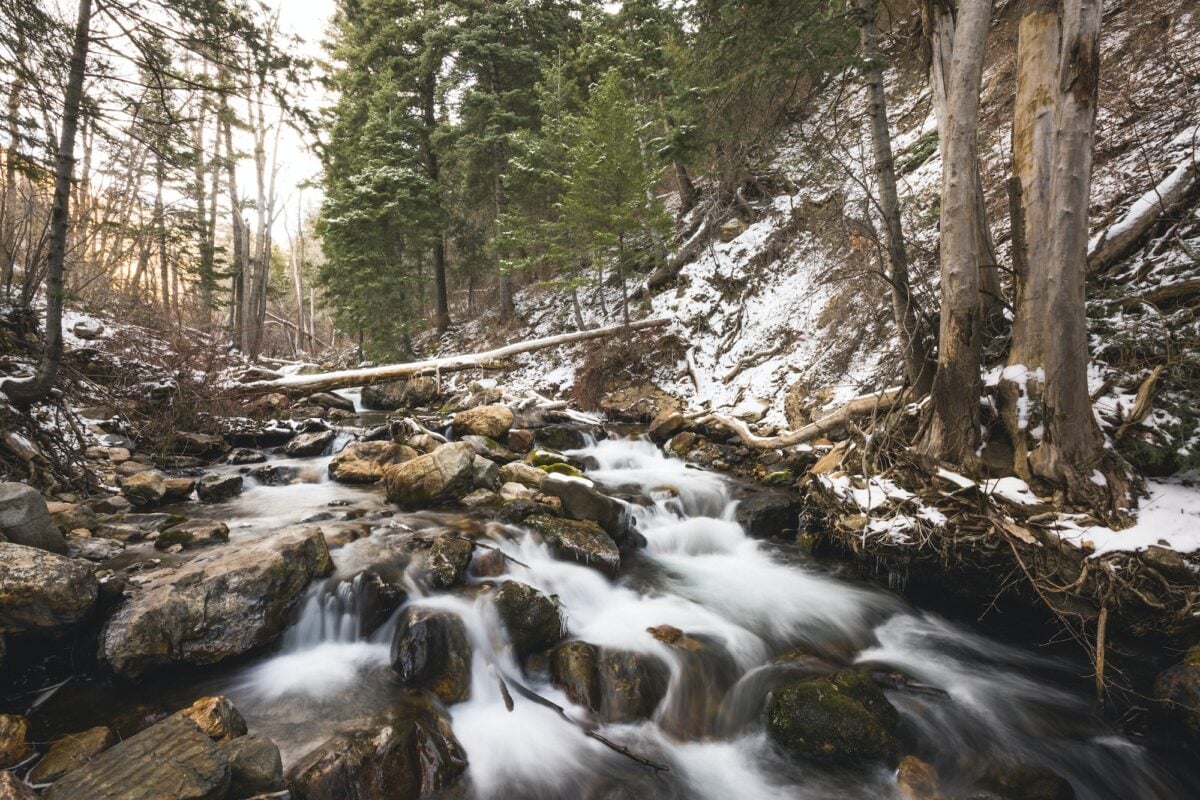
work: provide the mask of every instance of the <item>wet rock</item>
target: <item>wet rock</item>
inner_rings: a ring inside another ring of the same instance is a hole
[[[119,520],[120,524],[133,526],[146,532],[160,532],[184,520],[181,516],[159,512],[153,513],[130,513],[114,518]]]
[[[90,612],[96,601],[98,585],[91,563],[58,555],[44,550],[7,542],[0,542],[0,622],[0,628],[8,632],[46,632],[79,622]]]
[[[452,424],[456,435],[477,435],[497,440],[505,436],[514,423],[515,416],[509,408],[499,405],[484,405],[462,411],[454,415]]]
[[[508,448],[516,453],[524,453],[529,451],[533,446],[534,440],[532,431],[524,429],[513,429],[509,431],[505,440]]]
[[[121,485],[123,494],[134,506],[153,506],[161,503],[166,495],[166,489],[165,476],[160,472],[149,470],[126,477]]]
[[[198,699],[189,707],[178,712],[192,721],[208,736],[215,741],[224,742],[246,734],[247,726],[243,717],[230,700],[223,696],[211,696]]]
[[[462,498],[460,502],[464,506],[468,508],[481,508],[499,505],[502,499],[499,494],[488,489],[477,489]]]
[[[53,522],[64,532],[80,529],[94,531],[99,524],[94,510],[84,504],[52,502],[47,504],[47,508]]]
[[[22,781],[16,777],[13,772],[0,772],[0,800],[38,800],[37,794]]]
[[[270,393],[258,397],[246,404],[243,412],[252,417],[268,416],[287,408],[290,401],[286,394],[278,393]]]
[[[386,467],[391,464],[402,463],[419,455],[414,449],[405,445],[399,445],[391,441],[360,441],[350,443],[333,458],[328,467],[329,476],[338,482],[366,484],[378,482],[383,476]]]
[[[345,397],[334,392],[319,392],[308,396],[299,402],[299,405],[311,406],[315,406],[327,409],[336,409],[353,414],[356,410],[353,401]]]
[[[318,420],[333,413],[318,405],[304,405],[299,403],[291,407],[290,416],[292,420]]]
[[[495,606],[518,656],[526,656],[549,648],[562,639],[565,627],[556,598],[549,598],[529,585],[516,581],[507,581],[497,591],[494,597]]]
[[[208,459],[214,459],[223,455],[229,448],[223,436],[198,433],[180,432],[172,436],[169,445],[170,451],[177,455],[193,456]]]
[[[231,421],[229,429],[224,432],[224,438],[231,444],[237,447],[272,447],[283,445],[295,436],[296,432],[291,426],[284,422],[272,420],[262,424],[255,423],[248,419]]]
[[[518,501],[531,500],[535,495],[535,491],[524,485],[510,482],[502,485],[499,490],[499,496],[502,501]]]
[[[539,446],[557,451],[573,450],[585,447],[587,443],[587,438],[583,432],[576,428],[560,425],[549,425],[533,430],[534,442]]]
[[[1154,685],[1154,698],[1161,702],[1169,715],[1181,724],[1193,737],[1200,737],[1200,645],[1190,649],[1182,661],[1161,673],[1157,678]]]
[[[124,497],[120,495],[112,495],[114,496],[100,497],[87,501],[88,506],[98,513],[122,513],[130,509],[131,505],[129,501]]]
[[[83,559],[98,563],[107,561],[122,553],[125,548],[124,544],[114,539],[99,537],[91,537],[83,539],[68,538],[68,556],[73,559]]]
[[[551,679],[554,685],[561,689],[573,703],[596,713],[600,711],[601,697],[599,666],[599,649],[594,645],[581,641],[568,641],[555,648],[551,658],[550,667]]]
[[[932,765],[913,756],[906,756],[900,761],[897,771],[896,779],[898,792],[903,800],[938,800],[941,796],[937,771]]]
[[[627,508],[623,503],[600,493],[588,480],[548,473],[541,486],[541,490],[544,494],[559,498],[562,504],[562,516],[575,520],[591,520],[597,522],[619,546],[627,546],[632,530],[632,522]]]
[[[892,759],[898,746],[895,736],[899,716],[879,688],[865,674],[844,672],[789,684],[772,693],[767,710],[767,728],[770,738],[783,750],[793,756],[841,763]]]
[[[320,430],[307,433],[303,433],[290,440],[284,448],[284,452],[290,457],[308,457],[322,455],[327,452],[334,440],[336,435],[333,430]]]
[[[1075,800],[1076,793],[1068,781],[1050,770],[1039,766],[1017,765],[1010,765],[991,770],[980,782],[980,786],[988,792],[1004,800]]]
[[[798,530],[802,506],[799,496],[783,491],[759,491],[738,503],[736,514],[737,521],[746,529],[748,535],[755,538],[778,538],[789,533],[793,534]]]
[[[599,652],[598,668],[601,700],[599,715],[604,722],[614,723],[631,722],[650,719],[665,696],[670,678],[668,666],[652,655],[630,651],[601,648]]]
[[[274,640],[290,622],[291,612],[312,578],[330,572],[332,564],[324,537],[317,527],[295,527],[236,548],[222,548],[200,555],[176,571],[153,575],[109,618],[100,635],[100,660],[123,678],[137,678],[153,670],[173,664],[210,664],[241,654]]]
[[[425,433],[420,433],[407,437],[406,443],[420,453],[431,453],[445,443],[442,439]]]
[[[144,458],[138,455],[137,459],[128,460],[123,462],[118,465],[115,471],[118,477],[125,478],[152,470],[154,469],[154,465],[146,460],[138,460]]]
[[[402,685],[413,688],[428,689],[444,702],[455,703],[469,699],[471,683],[471,649],[463,622],[459,616],[450,612],[418,606],[411,606],[402,611],[392,643],[391,654],[392,668]]]
[[[540,468],[551,466],[557,464],[564,464],[568,463],[567,457],[554,450],[543,449],[539,448],[531,451],[526,457],[525,462],[532,466]]]
[[[433,797],[454,783],[467,767],[466,756],[453,734],[448,720],[429,703],[414,699],[405,708],[397,709],[373,724],[365,724],[335,736],[301,759],[292,771],[289,785],[293,800],[386,800]]]
[[[498,513],[499,518],[506,522],[513,524],[519,524],[529,517],[538,514],[554,514],[558,511],[547,504],[531,499],[514,499],[503,501]]]
[[[554,474],[583,479],[587,478],[582,471],[575,466],[565,463],[557,463],[539,467],[541,471],[550,474]]]
[[[263,463],[267,461],[267,455],[260,450],[249,448],[236,448],[227,455],[225,462],[231,465],[241,465]]]
[[[156,546],[165,538],[179,537],[174,540],[184,544],[214,544],[228,541],[230,532],[228,525],[221,521],[196,519],[177,524],[160,534],[156,542]]]
[[[371,570],[364,570],[354,577],[354,583],[359,599],[361,634],[368,637],[379,629],[407,599],[407,592],[400,586],[385,580],[377,573]]]
[[[226,797],[230,784],[230,765],[225,753],[190,720],[179,714],[175,714],[110,748],[54,783],[44,795],[47,800],[132,800],[155,798],[178,800],[221,800]]]
[[[0,538],[16,544],[32,547],[60,554],[68,552],[64,536],[52,519],[44,498],[32,487],[19,483],[5,482],[0,484]]]
[[[520,462],[511,462],[500,467],[498,479],[501,484],[508,483],[518,483],[536,491],[541,490],[541,485],[546,475],[545,472],[531,465]]]
[[[203,502],[214,503],[228,500],[240,494],[243,488],[243,479],[241,475],[227,474],[210,474],[204,476],[195,486],[195,490],[199,499]]]
[[[475,455],[469,444],[457,442],[439,446],[434,452],[412,459],[402,464],[389,466],[385,470],[384,479],[388,499],[409,508],[419,508],[440,503],[451,502],[466,495],[471,489]]]
[[[466,435],[458,439],[470,444],[478,455],[501,464],[512,462],[519,458],[517,454],[502,446],[496,441],[486,437],[474,435]]]
[[[685,422],[683,415],[676,409],[668,408],[655,417],[648,427],[647,434],[652,441],[662,444],[678,433],[683,430]]]
[[[723,704],[728,693],[738,681],[741,673],[736,661],[721,640],[701,634],[689,634],[670,626],[659,626],[648,630],[656,638],[672,648],[678,669],[671,680],[677,681],[678,691],[672,692],[669,704],[658,711],[656,717],[661,728],[670,735],[682,741],[699,739],[718,734],[718,725],[723,716]]]
[[[167,477],[164,482],[165,493],[163,498],[164,502],[174,502],[189,499],[195,489],[197,481],[193,478],[187,477]]]
[[[472,485],[477,489],[494,489],[498,486],[499,468],[496,463],[476,454],[472,469]]]
[[[539,533],[557,557],[597,569],[610,576],[616,575],[620,566],[620,555],[616,544],[598,524],[589,520],[575,520],[558,518],[547,515],[536,515],[526,519],[525,524]]]
[[[422,376],[396,382],[370,385],[363,388],[361,396],[362,404],[366,409],[389,411],[404,408],[415,408],[429,406],[439,398],[436,378]]]
[[[11,767],[21,762],[33,752],[28,739],[28,723],[25,717],[17,715],[5,714],[0,714],[0,769]]]
[[[506,568],[506,559],[499,550],[487,550],[473,558],[470,567],[470,573],[477,577],[497,577],[503,574]]]
[[[106,726],[97,726],[82,732],[68,735],[54,743],[33,769],[28,776],[31,783],[38,784],[52,783],[68,773],[84,765],[117,742],[117,737],[113,730]]]
[[[435,588],[448,589],[460,583],[470,563],[474,549],[470,541],[449,536],[443,536],[434,541],[427,559],[426,567],[429,573],[430,584]]]
[[[278,791],[284,788],[282,761],[279,749],[269,738],[252,734],[233,739],[222,746],[229,763],[231,776],[229,795],[230,800],[240,800]]]

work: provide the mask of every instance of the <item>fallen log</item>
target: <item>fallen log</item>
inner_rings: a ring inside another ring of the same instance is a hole
[[[1188,301],[1200,294],[1200,278],[1191,278],[1160,286],[1140,295],[1121,299],[1118,304],[1125,309],[1132,309],[1143,304],[1148,304],[1158,307],[1177,305]]]
[[[745,423],[729,416],[713,413],[713,417],[736,433],[744,445],[760,449],[770,449],[783,448],[802,444],[845,427],[850,420],[876,412],[889,410],[902,402],[906,395],[905,388],[893,388],[877,394],[865,395],[852,399],[844,405],[819,419],[794,431],[788,431],[772,437],[764,437],[753,434]]]
[[[1190,155],[1164,179],[1134,203],[1123,218],[1104,231],[1089,247],[1088,262],[1089,272],[1094,273],[1102,272],[1132,253],[1159,220],[1184,205],[1200,187],[1200,159],[1194,155]]]
[[[459,355],[414,362],[307,375],[289,375],[274,379],[251,382],[244,385],[244,389],[263,392],[281,392],[291,395],[301,395],[324,391],[396,381],[419,376],[439,375],[443,373],[493,366],[514,355],[629,332],[666,326],[672,321],[667,319],[650,319],[632,323],[627,326],[615,326],[588,330],[520,342],[477,354]]]

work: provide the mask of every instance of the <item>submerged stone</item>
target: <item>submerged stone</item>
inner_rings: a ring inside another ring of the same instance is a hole
[[[863,673],[842,672],[789,684],[772,693],[767,710],[767,727],[770,738],[785,751],[794,756],[841,763],[893,759],[898,746],[895,736],[899,716],[879,688]]]

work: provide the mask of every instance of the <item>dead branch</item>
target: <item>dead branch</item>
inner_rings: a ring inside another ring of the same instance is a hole
[[[714,418],[735,432],[745,445],[760,449],[784,448],[808,442],[821,436],[845,428],[847,423],[854,418],[888,410],[901,403],[907,392],[902,388],[893,388],[878,394],[866,395],[851,400],[841,407],[813,422],[796,430],[785,432],[773,437],[763,437],[753,434],[745,423],[723,414],[713,414]]]
[[[280,392],[295,395],[395,381],[416,377],[473,369],[501,364],[510,356],[629,332],[668,325],[672,321],[665,319],[651,319],[635,322],[627,326],[615,326],[571,333],[520,342],[482,353],[446,357],[378,367],[346,370],[310,375],[292,375],[244,384],[244,388],[251,391]]]
[[[1196,190],[1200,188],[1200,163],[1195,156],[1190,156],[1177,167],[1149,193],[1135,202],[1123,218],[1107,230],[1090,250],[1088,257],[1089,271],[1094,273],[1103,271],[1132,253],[1157,223],[1187,203]]]
[[[1164,365],[1157,365],[1142,383],[1139,388],[1134,405],[1124,421],[1118,429],[1115,435],[1115,439],[1120,440],[1130,428],[1143,420],[1151,410],[1153,397],[1157,382],[1164,368]]]
[[[1140,295],[1121,299],[1118,304],[1124,309],[1130,309],[1146,303],[1158,307],[1175,304],[1181,301],[1186,301],[1200,294],[1200,278],[1193,278],[1161,286]]]
[[[730,371],[726,373],[722,380],[727,384],[731,381],[743,370],[747,367],[756,364],[764,359],[777,354],[783,350],[785,345],[782,340],[772,347],[764,349],[743,357],[738,360]]]

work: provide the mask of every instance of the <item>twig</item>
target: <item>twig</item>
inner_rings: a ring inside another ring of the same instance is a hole
[[[504,552],[501,548],[494,546],[485,544],[463,536],[454,535],[448,538],[469,542],[473,547],[475,547],[500,553],[502,557],[525,568],[530,569],[529,565]]]

